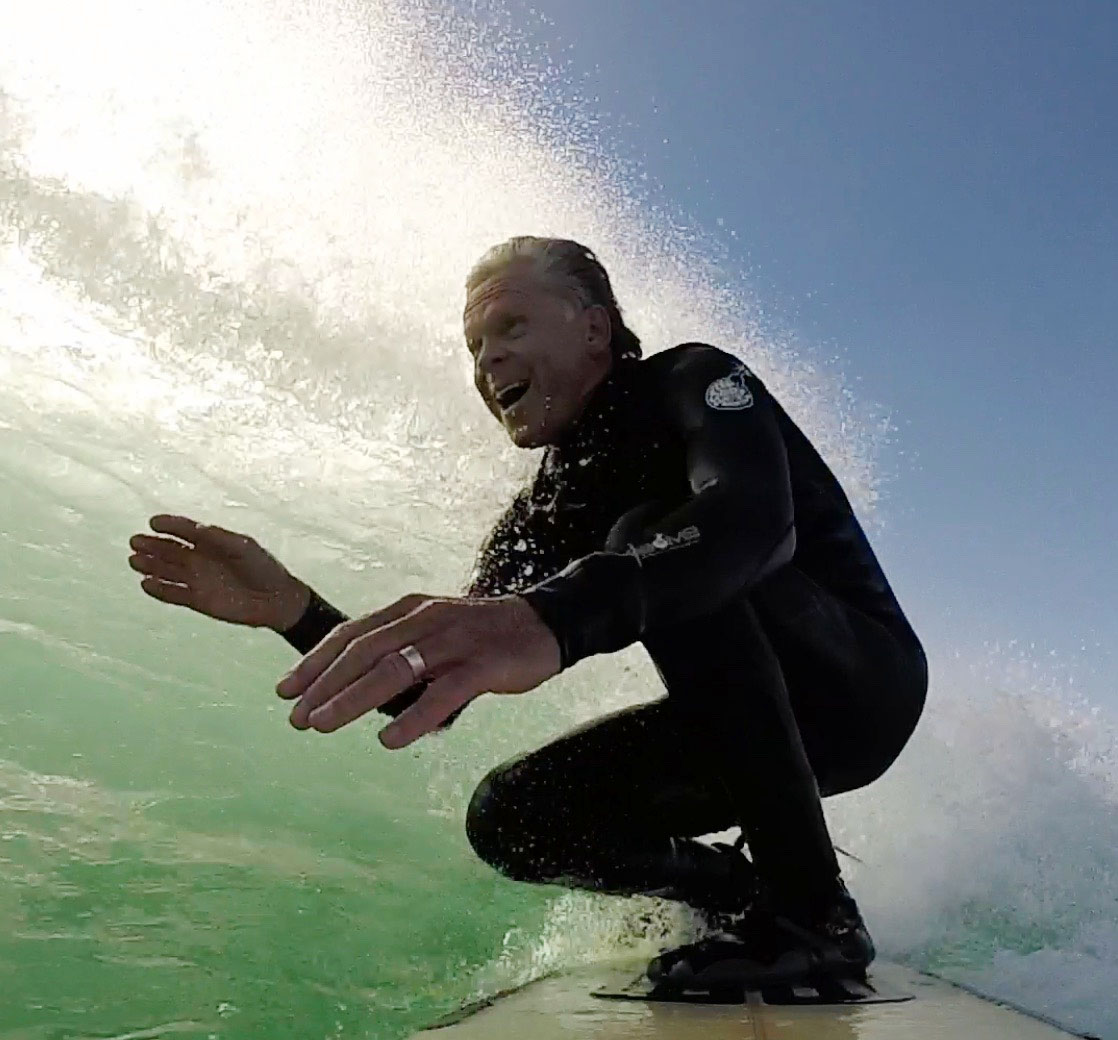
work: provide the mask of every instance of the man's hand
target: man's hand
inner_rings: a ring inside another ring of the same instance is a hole
[[[387,702],[423,678],[430,683],[418,700],[378,734],[383,747],[399,749],[438,727],[452,712],[485,692],[522,693],[534,688],[560,671],[560,650],[556,639],[525,599],[513,595],[490,598],[442,598],[411,594],[383,610],[358,617],[339,626],[276,685],[277,694],[287,699],[300,698],[289,718],[294,728],[332,732]],[[409,645],[416,647],[428,667],[419,677],[398,651]]]

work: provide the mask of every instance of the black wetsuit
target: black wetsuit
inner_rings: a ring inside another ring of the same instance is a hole
[[[738,359],[708,344],[686,343],[648,358],[618,360],[564,440],[547,448],[533,484],[518,495],[483,545],[469,595],[523,594],[558,638],[564,669],[587,656],[643,642],[665,685],[668,696],[591,721],[542,748],[495,767],[480,783],[467,813],[467,834],[478,855],[511,877],[623,893],[654,893],[717,909],[735,905],[731,882],[705,846],[685,838],[741,825],[757,870],[775,892],[810,905],[832,898],[839,871],[818,798],[867,785],[886,770],[908,740],[923,709],[928,677],[924,655],[837,480],[810,443],[757,378]],[[345,616],[314,595],[308,614],[284,637],[305,654]],[[381,709],[397,715],[423,690],[417,686]]]

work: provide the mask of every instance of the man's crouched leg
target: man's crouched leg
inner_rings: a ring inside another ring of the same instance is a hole
[[[646,895],[681,901],[701,911],[735,913],[746,909],[753,900],[756,878],[749,859],[738,849],[723,843],[710,845],[685,837],[651,837],[646,834],[596,828],[565,805],[526,801],[521,773],[523,759],[492,770],[476,788],[467,810],[466,827],[468,840],[479,858],[509,878],[520,881],[553,884],[616,895]]]

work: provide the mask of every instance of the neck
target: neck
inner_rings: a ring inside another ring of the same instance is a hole
[[[629,358],[613,359],[610,367],[587,396],[584,406],[578,417],[554,443],[554,447],[565,453],[574,448],[584,449],[592,446],[598,435],[607,424],[619,398],[624,392],[637,359]]]

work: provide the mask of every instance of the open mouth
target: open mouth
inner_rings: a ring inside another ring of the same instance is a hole
[[[507,411],[520,401],[531,385],[529,380],[508,385],[494,396],[502,411]]]

